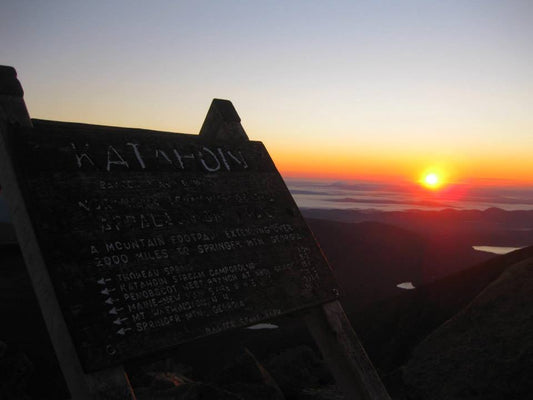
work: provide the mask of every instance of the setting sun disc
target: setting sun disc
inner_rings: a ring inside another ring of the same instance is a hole
[[[439,178],[435,173],[431,173],[426,175],[424,180],[427,185],[432,186],[436,186],[439,182]]]
[[[423,186],[428,189],[433,189],[431,190],[439,189],[444,183],[444,179],[441,173],[433,170],[434,171],[428,171],[424,173],[419,181],[419,183]]]

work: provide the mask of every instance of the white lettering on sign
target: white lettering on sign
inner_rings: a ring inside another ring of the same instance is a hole
[[[94,166],[95,164],[87,153],[81,153],[81,154],[77,152],[77,149],[74,143],[71,143],[71,146],[75,153],[76,160],[78,168],[81,168],[83,161],[84,160],[85,160]],[[88,148],[88,144],[85,144],[85,148]]]
[[[90,153],[89,144],[85,143],[81,146],[84,150],[80,150],[76,144],[71,141],[70,146],[73,152],[75,163],[78,168],[87,167],[93,167],[110,172],[116,168],[127,169],[131,169],[133,165],[137,164],[143,170],[149,168],[151,159],[148,155],[155,156],[156,163],[155,168],[163,160],[165,164],[169,165],[181,170],[190,169],[199,164],[205,172],[216,172],[221,170],[232,171],[232,166],[237,166],[243,169],[248,169],[249,166],[243,154],[239,151],[234,152],[220,148],[213,149],[207,146],[202,146],[199,150],[186,152],[177,148],[173,148],[166,150],[159,148],[145,149],[141,144],[133,142],[127,142],[123,146],[117,145],[107,145],[105,160],[99,164],[96,151]],[[127,160],[136,160],[133,164]]]
[[[207,153],[211,156],[211,160],[215,162],[217,164],[209,166],[206,162],[202,152],[198,152],[199,157],[201,163],[206,170],[210,172],[215,172],[219,170],[221,166],[220,162],[216,156],[211,150],[204,146],[202,150]]]
[[[111,171],[111,165],[119,165],[124,166],[129,169],[129,164],[116,149],[112,146],[108,146],[107,157],[107,168],[106,166],[107,171]],[[117,157],[115,159],[111,158],[113,157]]]
[[[142,158],[138,148],[139,144],[135,143],[128,142],[127,145],[132,147],[133,149],[134,154],[142,169],[145,169],[146,167],[144,162]]]
[[[172,164],[172,162],[171,160],[164,150],[158,149],[156,149],[155,152],[155,157],[159,159],[159,158],[163,158],[168,164]]]

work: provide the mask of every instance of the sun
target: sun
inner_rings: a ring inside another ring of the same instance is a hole
[[[421,182],[424,187],[431,189],[436,189],[438,188],[442,185],[443,181],[441,177],[438,173],[434,172],[427,172],[429,173],[424,174],[423,178]]]
[[[429,186],[434,186],[438,184],[439,180],[439,178],[437,174],[433,173],[430,173],[425,176],[425,183]]]

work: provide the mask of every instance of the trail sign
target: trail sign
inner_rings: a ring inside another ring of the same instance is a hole
[[[337,288],[328,265],[262,143],[249,140],[231,103],[226,100],[213,100],[199,136],[48,121],[30,120],[23,98],[23,91],[13,68],[0,65],[0,179],[29,275],[72,398],[83,400],[135,400],[135,395],[120,362],[174,346],[195,338],[254,323],[296,310],[306,323],[340,387],[351,398],[391,400],[339,304]]]
[[[211,140],[200,136],[35,120],[32,128],[10,128],[4,136],[33,226],[60,305],[85,370],[93,371],[193,339],[233,328],[245,326],[289,312],[336,299],[336,286],[329,268],[265,148],[260,142]]]

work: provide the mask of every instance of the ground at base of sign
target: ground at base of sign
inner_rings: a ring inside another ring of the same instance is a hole
[[[209,394],[208,398],[237,399],[277,399],[302,398],[303,394],[307,392],[336,394],[337,398],[342,398],[340,393],[333,384],[332,379],[324,365],[313,349],[307,346],[302,345],[294,348],[287,349],[260,362],[249,350],[241,347],[233,352],[233,358],[221,362],[207,374],[194,380],[182,378],[187,372],[190,376],[194,371],[185,371],[182,364],[174,364],[168,362],[163,366],[161,362],[145,366],[142,372],[138,370],[131,373],[133,386],[137,385],[136,393],[140,399],[147,399],[172,394],[177,398],[201,398]],[[320,396],[315,399],[331,399],[332,397]],[[167,373],[157,373],[151,372],[160,369]],[[144,381],[144,387],[138,385]]]

